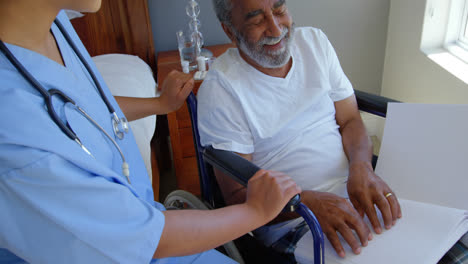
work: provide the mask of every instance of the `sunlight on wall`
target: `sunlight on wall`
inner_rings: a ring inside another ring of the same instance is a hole
[[[463,61],[454,56],[450,53],[446,51],[442,51],[444,52],[434,53],[428,55],[429,58],[463,81],[467,84],[468,84],[468,65]]]

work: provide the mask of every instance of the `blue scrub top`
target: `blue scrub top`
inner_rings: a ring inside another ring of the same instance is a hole
[[[0,105],[2,116],[0,131],[0,263],[234,263],[214,250],[191,256],[156,260],[151,259],[157,247],[164,225],[163,205],[153,201],[153,192],[143,161],[131,132],[122,140],[115,138],[130,166],[130,177],[132,185],[128,184],[121,170],[122,161],[117,149],[105,135],[71,106],[54,97],[54,108],[62,120],[67,122],[93,156],[83,151],[76,142],[67,137],[51,119],[45,107],[43,97],[20,74],[0,52]],[[54,24],[52,29],[66,67],[30,50],[8,44],[8,48],[33,76],[47,89],[59,89],[71,98],[112,136],[114,136],[110,114],[85,68]],[[119,115],[123,115],[65,14],[61,11],[58,17],[95,73],[107,97]]]

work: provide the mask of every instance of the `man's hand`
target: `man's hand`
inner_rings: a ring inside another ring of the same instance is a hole
[[[286,205],[295,195],[300,193],[301,189],[296,184],[289,176],[279,172],[260,170],[249,180],[247,190],[247,198],[246,203],[257,212],[265,219],[265,223],[270,221],[276,217]]]
[[[350,163],[347,187],[348,194],[351,202],[363,218],[365,213],[368,217],[376,233],[380,234],[382,231],[374,205],[376,205],[381,212],[384,220],[385,227],[389,228],[396,223],[396,219],[401,217],[401,210],[396,196],[384,181],[374,174],[370,161],[372,157],[372,145],[368,136],[358,109],[355,96],[351,96],[343,100],[335,102],[336,115],[335,115],[337,123],[340,127],[343,143],[343,147]]]
[[[194,85],[194,81],[191,75],[182,73],[174,70],[168,74],[161,87],[162,94],[159,98],[160,105],[163,112],[168,113],[176,110],[180,108],[189,94],[192,89]]]
[[[374,204],[379,209],[382,215],[384,223],[386,229],[390,229],[396,222],[397,218],[401,218],[402,216],[400,205],[395,194],[383,180],[375,174],[370,163],[364,162],[360,163],[351,163],[347,187],[350,200],[361,216],[367,215],[376,233],[380,234],[382,231]]]
[[[303,191],[301,195],[302,201],[312,210],[320,224],[323,231],[340,257],[345,257],[345,252],[337,234],[338,231],[347,243],[348,243],[355,254],[358,254],[362,251],[358,241],[353,233],[353,229],[358,237],[362,246],[367,246],[368,240],[373,239],[370,230],[358,213],[347,200],[334,194],[324,192],[308,191]]]

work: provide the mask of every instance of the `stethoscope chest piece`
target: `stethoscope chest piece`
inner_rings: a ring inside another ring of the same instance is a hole
[[[119,118],[115,113],[112,119],[112,121],[113,129],[114,133],[118,139],[122,140],[123,139],[125,134],[128,133],[129,129],[129,125],[127,119],[124,117]]]

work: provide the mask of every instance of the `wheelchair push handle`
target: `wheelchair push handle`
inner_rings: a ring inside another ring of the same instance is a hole
[[[214,167],[220,170],[227,175],[243,186],[247,186],[249,180],[260,168],[251,162],[236,154],[230,151],[220,150],[215,149],[212,147],[207,147],[203,154],[204,160]],[[283,210],[283,212],[295,212],[301,202],[299,194],[293,197],[288,203]]]

